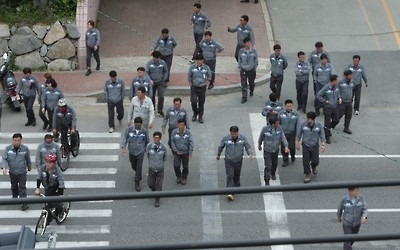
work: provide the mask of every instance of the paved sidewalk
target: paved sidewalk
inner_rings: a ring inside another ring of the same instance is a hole
[[[150,58],[150,48],[152,43],[159,35],[162,28],[167,27],[175,38],[178,44],[175,50],[169,86],[166,91],[166,95],[189,94],[189,87],[187,81],[187,72],[190,64],[189,60],[194,49],[193,31],[190,25],[190,18],[193,7],[193,2],[185,0],[168,1],[128,0],[109,0],[102,1],[98,18],[98,27],[101,33],[101,45],[100,49],[101,63],[101,71],[95,71],[89,76],[85,77],[85,71],[51,72],[61,88],[67,96],[90,96],[102,93],[105,81],[109,78],[108,74],[110,70],[116,70],[119,78],[124,80],[128,89],[132,79],[136,74],[137,67],[145,65]],[[217,63],[215,88],[208,93],[221,94],[240,90],[240,77],[236,62],[233,56],[236,44],[236,33],[227,33],[227,25],[235,26],[239,23],[239,19],[242,14],[247,14],[250,18],[249,24],[253,27],[256,39],[256,48],[259,55],[259,64],[256,82],[260,84],[266,82],[268,78],[269,66],[268,56],[270,52],[264,15],[266,11],[265,2],[259,4],[247,3],[242,3],[238,0],[228,3],[223,0],[202,0],[202,8],[209,16],[212,22],[211,30],[214,38],[226,48],[217,58]],[[42,82],[44,72],[34,72],[35,76]],[[18,71],[16,75],[18,79],[22,76]]]

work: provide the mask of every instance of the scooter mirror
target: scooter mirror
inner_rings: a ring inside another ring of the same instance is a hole
[[[3,59],[6,60],[8,57],[7,53],[4,53],[3,55]]]

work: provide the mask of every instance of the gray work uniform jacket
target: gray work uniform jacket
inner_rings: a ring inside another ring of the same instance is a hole
[[[366,200],[364,196],[360,195],[359,195],[354,199],[353,199],[348,195],[346,195],[341,198],[337,210],[337,216],[338,218],[342,218],[343,222],[343,225],[350,226],[357,226],[361,224],[361,220],[362,216],[367,218],[368,212],[368,208]]]
[[[298,81],[303,82],[307,82],[309,81],[310,69],[311,69],[310,64],[308,61],[304,61],[304,62],[297,61],[295,65],[294,66],[294,70],[297,82]]]
[[[275,128],[270,125],[266,125],[268,126],[263,127],[258,140],[258,144],[259,146],[264,145],[264,151],[266,152],[273,153],[278,151],[281,144],[283,143],[284,147],[288,147],[288,143],[287,141],[284,133],[281,126],[279,126]]]
[[[244,39],[249,37],[253,46],[255,45],[255,38],[253,30],[251,26],[247,24],[244,26],[243,26],[240,24],[239,24],[234,28],[232,28],[227,31],[234,33],[235,32],[237,32],[237,44],[241,46],[242,47],[244,47]]]
[[[141,129],[136,129],[135,126],[132,126],[127,128],[121,138],[121,145],[120,143],[121,148],[125,148],[128,144],[129,155],[130,154],[134,156],[144,156],[145,150],[146,152],[146,147],[149,142],[149,140],[148,133],[146,129],[142,127]]]
[[[324,142],[325,142],[325,134],[323,126],[319,123],[320,122],[315,121],[313,126],[309,126],[311,125],[306,122],[303,122],[300,126],[299,130],[297,132],[296,138],[298,141],[302,140],[302,145],[310,149],[314,149],[319,147],[319,141]]]
[[[163,56],[168,56],[173,54],[173,51],[174,49],[177,45],[177,43],[174,37],[170,35],[169,35],[167,39],[164,39],[161,35],[154,43],[154,45],[151,50],[154,51],[158,50],[161,54]]]
[[[38,95],[38,102],[41,108],[45,107],[44,106],[43,104],[42,106],[42,99],[44,94],[48,87],[47,87],[45,83],[44,83],[39,86]]]
[[[322,65],[320,62],[315,68],[314,71],[314,75],[316,82],[323,86],[323,85],[327,85],[330,81],[330,76],[336,73],[332,64],[328,63],[326,65]]]
[[[168,69],[166,63],[161,59],[157,62],[154,61],[154,59],[152,59],[147,62],[145,71],[153,82],[156,84],[164,83],[167,79],[168,75]]]
[[[53,142],[52,142],[48,144],[44,142],[43,142],[38,145],[36,152],[35,164],[38,169],[39,169],[39,167],[45,164],[45,157],[50,154],[52,155],[56,155],[57,157],[57,163],[59,167],[61,164],[61,160],[60,147],[57,143]]]
[[[350,103],[352,102],[353,94],[354,83],[351,79],[348,83],[344,78],[339,82],[338,87],[339,85],[340,96],[342,100],[343,103]]]
[[[368,82],[364,66],[363,66],[359,64],[358,66],[355,66],[351,64],[345,69],[351,70],[352,72],[352,79],[354,83],[355,86],[360,85],[363,79],[365,83],[369,83]]]
[[[197,34],[203,34],[205,29],[210,27],[211,25],[211,21],[209,17],[202,11],[198,12],[200,13],[193,13],[191,17],[191,24],[193,24],[193,32]]]
[[[308,61],[311,65],[311,66],[313,73],[315,68],[320,62],[320,57],[323,53],[324,54],[328,57],[328,63],[330,63],[330,58],[328,52],[324,50],[323,51],[322,53],[317,53],[317,51],[315,50],[311,52],[309,56]]]
[[[242,70],[246,72],[256,70],[256,69],[258,66],[258,57],[257,52],[256,50],[252,48],[248,50],[246,48],[242,48],[239,50],[238,57],[238,63],[240,70]]]
[[[327,84],[318,92],[317,97],[320,102],[323,103],[323,107],[327,109],[334,109],[336,108],[338,104],[338,100],[341,98],[339,89],[336,86],[332,87],[331,84]]]
[[[152,100],[148,97],[146,95],[144,101],[140,101],[138,97],[136,96],[132,98],[131,103],[129,106],[128,117],[128,122],[132,122],[133,123],[135,118],[137,117],[141,117],[143,121],[143,124],[146,124],[153,123],[155,117],[154,112],[154,108]]]
[[[277,100],[276,102],[272,102],[272,101],[268,99],[265,104],[263,109],[262,110],[261,114],[266,117],[266,118],[268,122],[268,119],[271,114],[276,114],[277,116],[282,109],[283,111],[283,104],[281,101]]]
[[[53,111],[58,105],[58,100],[65,97],[64,96],[63,92],[58,88],[46,88],[45,92],[42,95],[42,107],[44,107],[48,110],[49,110]]]
[[[130,101],[136,94],[136,92],[140,86],[144,87],[146,91],[146,96],[149,96],[147,97],[152,98],[153,94],[153,90],[152,88],[150,76],[146,75],[142,78],[136,77],[132,80],[130,91],[129,98]]]
[[[45,189],[45,195],[49,195],[47,196],[54,195],[60,193],[59,189],[65,189],[65,186],[63,174],[62,170],[57,166],[55,166],[53,170],[49,173],[45,165],[43,163],[38,169],[38,173],[37,177],[38,183],[41,183]]]
[[[206,84],[206,82],[211,80],[212,73],[210,69],[207,65],[203,63],[202,66],[198,67],[196,63],[194,64],[193,64],[189,67],[188,76],[188,82],[193,83],[191,84],[195,87],[204,87]]]
[[[76,129],[77,124],[77,120],[76,113],[72,107],[68,106],[67,105],[67,110],[65,114],[61,113],[57,107],[53,115],[53,128],[54,128],[59,131],[63,128],[71,129],[72,128]]]
[[[2,158],[2,168],[9,169],[10,174],[19,175],[26,174],[28,167],[29,169],[32,165],[30,157],[30,151],[28,147],[22,144],[21,143],[20,147],[16,150],[12,144],[5,148]]]
[[[173,152],[175,153],[179,152],[181,154],[187,154],[192,155],[194,148],[194,142],[193,137],[190,131],[186,127],[181,135],[181,132],[180,134],[178,127],[171,132],[171,147]]]
[[[165,145],[161,143],[159,144],[149,143],[146,148],[147,155],[148,159],[148,163],[149,169],[156,172],[164,170],[164,163],[166,160],[167,149]]]
[[[212,39],[209,41],[208,41],[204,39],[200,42],[200,48],[201,46],[203,56],[205,61],[212,61],[216,60],[217,53],[223,52],[224,48],[221,44]]]
[[[36,78],[32,75],[31,74],[28,78],[24,76],[21,78],[17,86],[16,92],[19,93],[20,93],[24,96],[29,97],[36,97],[36,94],[39,90],[39,84]]]
[[[180,108],[179,110],[174,110],[176,109],[172,106],[173,107],[168,108],[167,112],[166,112],[161,125],[162,128],[166,128],[166,127],[168,123],[169,129],[170,130],[172,130],[178,127],[178,120],[181,119],[185,119],[186,123],[186,128],[189,129],[190,129],[189,124],[189,120],[187,112],[184,108]]]
[[[124,81],[120,79],[116,79],[116,82],[112,82],[112,81],[113,80],[109,79],[105,82],[104,91],[104,97],[106,101],[111,103],[115,104],[123,100],[125,93],[125,86]]]
[[[238,162],[242,161],[244,153],[245,149],[248,155],[253,155],[254,153],[249,142],[245,136],[241,134],[239,134],[237,139],[233,140],[230,134],[223,137],[218,148],[218,150],[217,155],[220,156],[224,148],[225,148],[225,161]]]
[[[99,47],[100,43],[100,33],[98,29],[94,28],[87,30],[85,35],[86,39],[86,46],[90,48],[94,48],[95,46]]]
[[[301,124],[300,117],[299,113],[293,110],[289,112],[285,110],[281,110],[279,113],[279,119],[280,123],[279,123],[283,130],[286,136],[295,136]]]
[[[281,54],[276,57],[274,52],[270,55],[271,71],[271,75],[276,77],[284,74],[284,70],[287,68],[288,64],[288,63],[285,57],[282,55]]]

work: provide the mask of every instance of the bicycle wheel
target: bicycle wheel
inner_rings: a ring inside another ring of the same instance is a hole
[[[75,133],[76,140],[75,147],[70,147],[72,148],[71,152],[73,156],[74,157],[78,156],[79,152],[80,144],[80,136],[78,131],[77,130],[75,131],[76,135]]]
[[[64,171],[68,169],[70,160],[70,153],[68,147],[62,146],[61,153],[61,165],[60,167],[62,171]]]
[[[66,219],[69,213],[70,207],[70,202],[63,202],[63,206],[64,212],[62,217],[57,217],[55,220],[57,224],[62,224]]]
[[[48,214],[47,212],[42,212],[36,224],[35,231],[35,235],[38,234],[43,235],[45,232],[47,226]]]

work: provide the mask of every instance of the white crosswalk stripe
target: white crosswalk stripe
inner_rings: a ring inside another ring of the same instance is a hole
[[[120,148],[119,144],[121,133],[110,133],[86,132],[82,131],[80,134],[81,142],[79,155],[76,157],[70,157],[70,167],[64,172],[63,172],[68,195],[81,194],[81,190],[95,190],[116,189],[116,184],[114,178],[119,169],[114,164],[119,160]],[[75,248],[84,247],[94,247],[107,246],[110,244],[106,237],[111,233],[111,220],[113,212],[110,208],[112,200],[105,201],[81,202],[73,202],[72,206],[67,219],[68,223],[58,225],[53,221],[46,230],[47,234],[53,231],[58,234],[60,241],[57,241],[56,248],[69,247]],[[26,211],[19,210],[13,205],[5,213],[0,213],[0,219],[2,222],[0,226],[0,233],[15,232],[20,231],[21,225],[26,224],[34,231],[36,222],[42,210],[37,205],[33,205]],[[22,133],[23,137],[23,144],[27,146],[30,150],[32,163],[35,167],[35,160],[36,150],[39,143],[43,142],[44,135],[48,133]],[[2,178],[0,182],[0,199],[6,199],[11,197],[9,178]],[[11,144],[13,133],[3,132],[0,135],[0,154],[2,154],[5,147]],[[33,170],[28,173],[27,187],[29,191],[36,187],[36,179],[37,171]],[[40,249],[47,248],[47,242],[38,242],[34,249]],[[101,240],[97,240],[96,235],[102,235]],[[28,197],[34,197],[30,192]],[[112,163],[112,167],[107,167],[111,165],[106,163]]]

